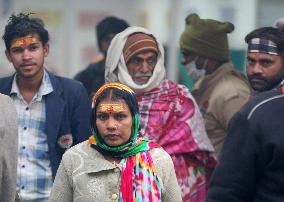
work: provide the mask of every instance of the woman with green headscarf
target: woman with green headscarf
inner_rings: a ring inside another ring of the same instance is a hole
[[[107,83],[99,89],[93,99],[92,125],[93,133],[89,140],[79,144],[68,150],[64,155],[56,176],[50,198],[50,201],[74,201],[78,202],[97,201],[144,202],[177,202],[182,201],[180,189],[178,185],[173,164],[170,156],[157,144],[141,137],[139,134],[140,118],[137,101],[134,93],[128,86],[118,83]]]

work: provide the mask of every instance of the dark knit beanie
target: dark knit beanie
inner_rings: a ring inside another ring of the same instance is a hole
[[[200,19],[197,14],[192,14],[186,17],[186,25],[185,29],[180,38],[180,48],[187,50],[201,56],[210,58],[215,59],[219,61],[225,61],[229,60],[229,54],[228,39],[227,34],[232,32],[234,29],[234,25],[229,22],[221,22],[211,19]]]
[[[98,44],[100,44],[102,40],[103,39],[109,34],[115,34],[119,33],[123,31],[127,28],[129,27],[129,25],[125,20],[117,18],[113,16],[112,16],[104,18],[101,22],[99,22],[96,27],[96,28]]]

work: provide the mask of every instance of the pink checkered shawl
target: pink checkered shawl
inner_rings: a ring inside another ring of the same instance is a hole
[[[213,148],[206,134],[202,118],[197,105],[194,99],[188,90],[184,86],[175,84],[171,81],[166,79],[157,87],[148,92],[137,95],[141,117],[141,134],[145,134],[150,139],[160,144],[171,156],[173,160],[179,185],[180,185],[184,202],[200,202],[205,201],[207,187],[209,178],[216,163],[216,161],[212,154]]]

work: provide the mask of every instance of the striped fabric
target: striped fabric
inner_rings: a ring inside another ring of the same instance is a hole
[[[174,84],[171,80],[164,80],[159,86],[150,91],[144,93],[137,96],[138,100],[141,117],[141,134],[146,134],[149,139],[153,140],[162,146],[172,157],[175,168],[178,181],[182,191],[183,201],[198,202],[205,201],[207,187],[210,176],[216,163],[215,159],[212,155],[213,148],[204,128],[203,119],[193,98],[187,89],[183,86]]]
[[[11,97],[13,98],[18,114],[19,126],[18,124],[19,138],[19,152],[17,172],[17,189],[21,201],[47,201],[48,197],[49,197],[52,185],[52,176],[48,151],[46,127],[45,101],[42,96],[48,94],[53,91],[53,89],[47,73],[45,73],[44,78],[39,90],[30,103],[26,103],[21,94],[16,83],[16,76],[14,79],[11,91]]]
[[[253,38],[248,44],[248,52],[255,53],[262,53],[274,55],[279,55],[284,56],[284,50],[282,50],[278,47],[277,46],[274,42],[266,39],[257,38]]]

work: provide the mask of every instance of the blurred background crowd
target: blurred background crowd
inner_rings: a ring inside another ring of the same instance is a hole
[[[96,37],[95,27],[105,16],[113,15],[126,20],[131,25],[135,25],[144,27],[152,31],[163,44],[166,51],[166,64],[168,78],[192,88],[192,82],[189,76],[187,76],[184,66],[179,62],[180,55],[178,41],[179,37],[183,30],[185,25],[184,20],[187,15],[191,13],[197,13],[200,17],[215,19],[221,21],[228,21],[234,24],[235,29],[229,36],[229,43],[232,61],[239,70],[243,71],[245,67],[246,44],[244,40],[245,35],[255,28],[265,26],[273,26],[278,18],[283,16],[284,0],[272,0],[268,1],[262,0],[240,0],[236,1],[230,0],[145,0],[106,0],[102,1],[98,0],[59,0],[61,1],[51,0],[47,1],[43,0],[0,0],[0,30],[2,34],[5,25],[9,17],[13,13],[18,13],[24,11],[36,13],[37,16],[43,19],[50,34],[51,50],[45,65],[48,69],[60,75],[72,78],[90,63],[100,60],[102,56],[98,49]],[[13,72],[13,69],[5,58],[5,50],[3,41],[1,39],[0,44],[0,77]]]

